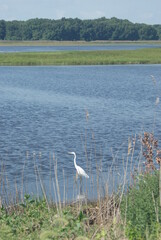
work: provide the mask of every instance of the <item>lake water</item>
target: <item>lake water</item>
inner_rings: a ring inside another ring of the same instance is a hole
[[[103,50],[101,51],[108,50],[133,50],[145,48],[161,48],[161,44],[122,44],[116,43],[118,44],[112,44],[96,45],[92,45],[68,46],[0,46],[0,52],[41,52],[48,51],[46,52],[57,51],[90,51]]]
[[[23,186],[26,192],[31,193],[35,193],[36,189],[35,183],[39,177],[44,181],[47,191],[51,189],[50,180],[55,178],[54,165],[57,160],[57,173],[62,196],[64,189],[64,181],[67,180],[65,185],[68,189],[68,193],[65,198],[70,199],[75,195],[73,191],[75,172],[73,157],[67,153],[74,150],[77,154],[77,164],[83,167],[91,178],[83,183],[92,186],[95,190],[96,166],[98,166],[100,173],[104,175],[103,179],[107,178],[107,174],[112,164],[119,176],[123,176],[123,159],[127,155],[128,139],[137,136],[145,131],[153,131],[159,140],[161,136],[161,104],[155,105],[156,98],[161,96],[161,65],[129,65],[119,66],[115,66],[61,66],[57,67],[53,66],[49,67],[0,67],[0,153],[1,175],[7,179],[7,183],[11,190],[16,183],[19,190]],[[136,151],[140,149],[140,144],[136,145]],[[155,129],[154,126],[154,115],[155,117]],[[37,186],[37,191],[40,187],[41,186]],[[89,197],[92,195],[88,192]]]

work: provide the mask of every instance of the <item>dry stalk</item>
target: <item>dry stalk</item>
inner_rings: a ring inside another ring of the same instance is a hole
[[[160,165],[159,178],[159,192],[160,204],[160,208],[161,206],[161,162],[160,160]]]
[[[40,174],[37,166],[36,169],[38,174],[41,187],[45,200],[48,208],[49,213],[50,212],[50,208],[47,197],[45,191],[42,180],[40,176]]]
[[[56,161],[54,154],[53,156],[53,160],[55,161],[54,170],[55,176],[56,186],[58,198],[59,206],[60,214],[62,214],[61,200],[60,196],[60,192],[58,180],[57,171],[57,159]]]
[[[59,214],[59,210],[57,202],[59,202],[57,200],[56,189],[54,181],[54,178],[53,180],[52,183],[53,181],[53,186],[55,198],[55,202],[57,211]]]

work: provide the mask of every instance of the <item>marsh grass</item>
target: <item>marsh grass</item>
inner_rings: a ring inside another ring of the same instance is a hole
[[[16,53],[0,53],[0,66],[30,66],[53,65],[97,65],[120,64],[161,64],[161,49],[159,48],[157,49],[153,48],[151,49],[129,50],[118,50],[96,51],[64,51],[58,52],[37,52],[31,53],[33,52],[21,53],[22,52]]]

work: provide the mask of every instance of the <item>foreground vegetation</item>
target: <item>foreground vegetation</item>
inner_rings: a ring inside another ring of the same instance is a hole
[[[145,133],[141,139],[142,147],[142,151],[146,164],[136,171],[131,173],[130,186],[126,179],[127,163],[125,168],[124,179],[121,189],[113,193],[109,196],[107,190],[104,197],[100,198],[98,193],[98,199],[92,202],[79,200],[74,203],[62,203],[61,201],[55,202],[49,200],[44,193],[44,198],[38,199],[29,195],[25,195],[22,201],[8,205],[0,204],[0,239],[3,240],[9,239],[13,240],[22,239],[41,239],[39,240],[70,239],[84,240],[93,239],[107,239],[112,240],[117,239],[124,240],[128,239],[133,240],[156,240],[161,239],[161,178],[160,171],[156,169],[156,164],[160,164],[161,160],[161,150],[158,149],[158,143],[154,138],[153,133]],[[127,161],[133,157],[135,146],[135,142],[129,141],[128,148]]]
[[[45,200],[41,200],[37,201],[37,200],[30,199],[30,196],[26,195],[23,204],[21,204],[16,208],[8,209],[7,214],[5,209],[1,209],[0,216],[0,223],[1,227],[0,234],[0,239],[16,239],[40,239],[44,240],[49,239],[74,239],[78,236],[85,237],[81,239],[86,239],[85,236],[88,231],[88,235],[91,236],[92,232],[86,230],[89,229],[85,224],[87,223],[87,219],[81,210],[78,216],[75,212],[71,212],[74,210],[70,207],[66,207],[62,212],[58,214],[55,206],[50,206],[50,211],[46,204]]]
[[[11,206],[7,208],[1,206],[0,213],[0,240],[13,239],[13,240],[22,239],[39,239],[43,240],[52,239],[75,239],[79,240],[98,239],[122,239],[140,240],[147,239],[156,240],[161,239],[161,208],[159,202],[159,177],[158,170],[154,172],[136,176],[138,179],[136,182],[131,188],[128,193],[124,195],[120,203],[120,196],[115,195],[115,197],[105,198],[99,201],[82,205],[79,203],[72,205],[67,205],[60,210],[57,209],[55,205],[48,205],[45,200],[41,200],[31,199],[29,195],[25,195],[24,202],[16,206]]]
[[[88,207],[86,204],[80,208],[80,205],[69,205],[63,208],[62,211],[58,211],[55,205],[50,204],[49,209],[45,200],[30,199],[30,195],[26,195],[23,203],[16,207],[12,206],[12,208],[4,209],[6,208],[1,208],[0,213],[0,239],[2,240],[11,239],[15,240],[20,239],[32,239],[34,240],[39,239],[43,240],[52,239],[73,239],[82,240],[108,238],[112,239],[114,234],[114,227],[117,232],[117,227],[115,221],[110,228],[103,224],[99,216],[98,205],[97,203],[88,203]],[[120,234],[122,234],[119,229]],[[110,229],[110,232],[107,231]],[[112,217],[111,222],[112,224]]]
[[[30,53],[0,53],[0,66],[21,66],[44,65],[96,65],[119,64],[161,64],[161,49],[159,48],[157,49],[153,48],[151,49],[129,50],[116,50],[110,51],[112,50],[104,51],[72,51],[50,52],[38,52]]]

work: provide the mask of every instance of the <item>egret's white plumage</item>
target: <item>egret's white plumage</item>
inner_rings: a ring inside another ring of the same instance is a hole
[[[74,152],[70,152],[68,153],[74,155],[74,165],[76,169],[79,176],[82,177],[82,176],[86,178],[90,178],[89,177],[86,173],[81,167],[76,164],[76,153]]]

